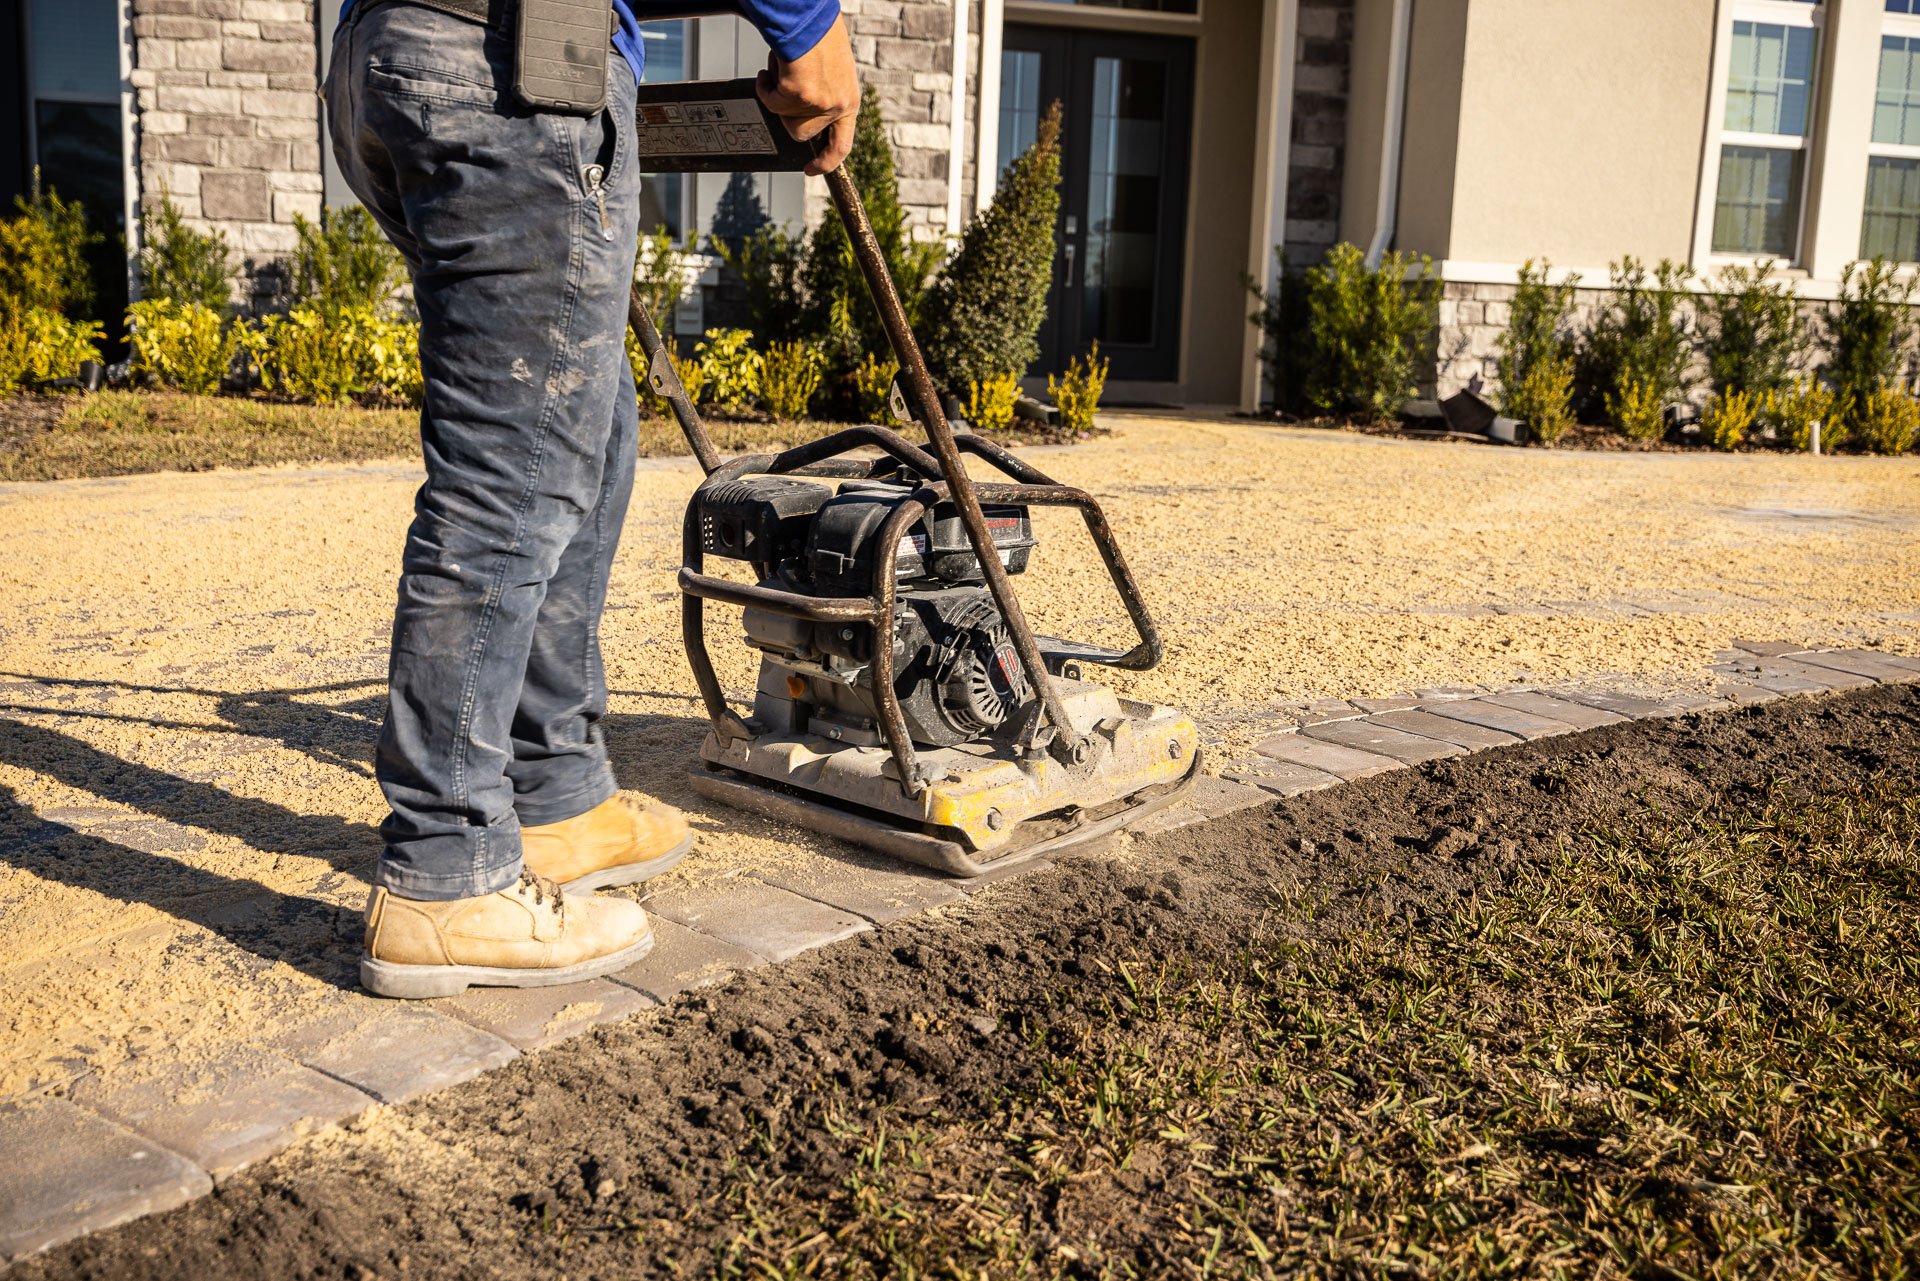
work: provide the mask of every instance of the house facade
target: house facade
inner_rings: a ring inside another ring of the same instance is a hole
[[[1292,243],[1296,257],[1320,253],[1338,232],[1352,0],[1128,0],[1116,5],[1026,0],[844,0],[864,78],[879,89],[896,149],[904,199],[922,236],[952,234],[991,199],[995,177],[1030,136],[1046,103],[1058,97],[1066,109],[1065,179],[1055,298],[1041,366],[1056,368],[1097,338],[1113,363],[1112,396],[1149,403],[1237,405],[1258,399],[1259,377],[1243,277],[1267,275],[1274,245]],[[198,225],[222,229],[253,280],[271,282],[268,266],[294,247],[293,218],[350,198],[331,169],[317,94],[335,18],[333,0],[11,0],[17,16],[0,31],[0,77],[18,85],[0,106],[0,195],[24,190],[35,167],[57,191],[84,196],[95,226],[136,238],[140,204],[167,193]],[[764,44],[737,18],[704,18],[649,24],[650,80],[746,75],[764,64]],[[645,222],[701,237],[711,228],[725,180],[663,177],[647,183]],[[755,177],[768,216],[792,224],[823,215],[823,187],[794,175]]]
[[[1340,218],[1340,238],[1425,254],[1445,285],[1432,379],[1446,395],[1477,373],[1490,379],[1517,272],[1528,259],[1552,261],[1554,278],[1579,277],[1581,308],[1597,306],[1612,262],[1630,254],[1649,264],[1669,258],[1707,279],[1728,266],[1769,262],[1812,304],[1835,296],[1848,263],[1878,255],[1900,263],[1920,260],[1920,0],[1358,0],[1351,65],[1351,103]]]
[[[1064,171],[1053,302],[1038,369],[1058,368],[1097,338],[1113,365],[1110,398],[1138,403],[1254,408],[1262,390],[1245,279],[1273,280],[1277,245],[1304,266],[1338,240],[1429,256],[1445,290],[1431,380],[1443,394],[1490,370],[1520,264],[1545,258],[1598,295],[1613,259],[1675,259],[1706,275],[1728,264],[1773,260],[1811,300],[1832,296],[1846,264],[1866,254],[1920,260],[1920,0],[962,0],[843,0],[865,78],[880,91],[897,154],[903,197],[922,236],[951,235],[991,199],[995,181],[1053,99],[1065,106]],[[0,68],[18,68],[17,91],[0,103],[0,192],[23,189],[35,165],[61,193],[84,197],[97,225],[122,234],[163,190],[199,224],[221,228],[254,277],[294,246],[293,218],[351,199],[331,169],[317,93],[335,20],[332,0],[11,0],[17,19],[0,25]],[[764,63],[764,45],[737,18],[650,23],[650,80],[746,75]],[[702,238],[720,211],[725,178],[660,176],[647,182],[645,223]],[[824,214],[821,184],[785,173],[752,178],[767,215],[793,225]]]

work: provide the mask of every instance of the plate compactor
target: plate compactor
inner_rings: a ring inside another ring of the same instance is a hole
[[[894,429],[860,425],[782,452],[721,459],[667,357],[666,347],[636,288],[629,320],[648,360],[647,383],[668,402],[706,476],[686,508],[680,586],[685,650],[712,724],[691,783],[705,797],[966,878],[1106,836],[1169,804],[1200,769],[1195,725],[1184,713],[1120,697],[1083,676],[1090,665],[1146,671],[1162,657],[1157,630],[1098,504],[1084,491],[1057,483],[998,444],[949,424],[858,195],[843,166],[825,180],[901,370],[891,392],[894,418],[925,430],[924,447]],[[638,156],[650,173],[798,171],[813,157],[813,144],[795,142],[758,101],[753,79],[640,86]],[[1040,505],[1077,508],[1140,639],[1124,652],[1033,634],[1011,582],[1028,567],[1036,544],[1029,510]],[[707,650],[707,603],[743,607],[744,641],[762,655],[750,712],[730,707]],[[754,583],[708,573],[709,557],[750,565]],[[1006,479],[976,482],[965,468],[969,457]]]

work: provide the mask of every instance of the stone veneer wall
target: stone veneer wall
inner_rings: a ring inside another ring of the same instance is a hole
[[[1499,383],[1496,367],[1501,338],[1511,323],[1511,305],[1518,288],[1514,285],[1449,282],[1443,286],[1432,365],[1422,370],[1421,396],[1447,397],[1465,388],[1476,374],[1482,378],[1488,393],[1498,395]],[[1695,341],[1693,401],[1702,402],[1707,392],[1707,369],[1701,342],[1703,326],[1697,297],[1681,305],[1680,313]],[[1580,288],[1575,291],[1571,329],[1577,334],[1587,333],[1598,313],[1610,304],[1610,290],[1600,287]],[[1811,374],[1822,358],[1815,339],[1829,304],[1819,301],[1802,301],[1801,310],[1808,323],[1809,341],[1802,346],[1799,373]]]
[[[137,93],[137,178],[142,207],[158,203],[164,190],[198,229],[223,231],[256,297],[278,288],[277,272],[265,270],[295,247],[294,214],[316,220],[321,208],[320,115],[317,95],[318,54],[312,0],[132,0],[133,85]]]
[[[1285,240],[1289,261],[1297,271],[1313,264],[1338,241],[1353,25],[1353,0],[1301,0],[1299,11]]]
[[[957,230],[947,228],[948,162],[952,113],[952,0],[842,0],[863,82],[877,89],[895,153],[901,200],[922,236]],[[978,0],[962,0],[970,4],[967,61],[967,102],[973,103],[978,55]],[[969,141],[963,188],[970,188],[973,168]],[[971,209],[963,202],[963,220]]]

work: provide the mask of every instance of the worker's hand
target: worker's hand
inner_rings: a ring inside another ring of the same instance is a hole
[[[825,144],[804,172],[817,176],[838,167],[851,151],[860,99],[857,69],[844,18],[839,18],[810,51],[790,61],[770,54],[767,68],[758,75],[758,94],[768,110],[781,117],[794,138],[804,141],[825,133]]]

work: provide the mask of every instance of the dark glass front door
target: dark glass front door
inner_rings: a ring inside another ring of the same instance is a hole
[[[1178,378],[1181,288],[1192,99],[1193,44],[1190,40],[1008,25],[1004,38],[1000,124],[1001,171],[1032,141],[1040,114],[1054,99],[1063,102],[1062,202],[1048,319],[1040,335],[1041,353],[1033,374],[1057,371],[1097,340],[1116,380],[1171,381]]]

